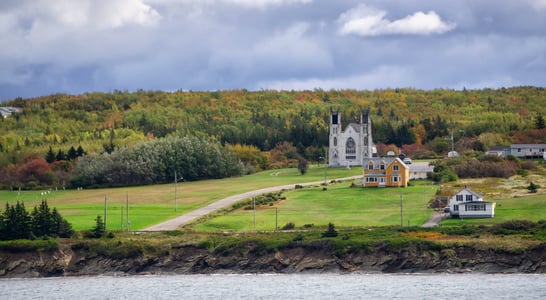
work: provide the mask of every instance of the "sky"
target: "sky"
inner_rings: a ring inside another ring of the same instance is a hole
[[[282,90],[345,89],[369,90],[393,88],[442,89],[474,89],[529,85],[546,87],[546,0],[373,0],[367,1],[333,0],[1,0],[0,5],[0,101],[19,97],[28,98],[59,93],[76,94],[98,91],[104,92],[146,90],[176,91],[181,90],[207,91],[241,89],[253,90],[272,89]]]

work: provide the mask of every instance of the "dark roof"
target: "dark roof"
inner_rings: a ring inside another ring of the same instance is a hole
[[[488,151],[506,151],[510,149],[510,147],[508,146],[492,146],[488,148]]]
[[[359,133],[360,131],[360,126],[358,124],[354,123],[349,123],[346,129],[347,130],[350,126],[355,132]]]

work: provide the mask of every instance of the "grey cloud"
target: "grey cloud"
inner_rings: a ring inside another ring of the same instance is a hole
[[[391,87],[439,88],[492,87],[515,85],[545,85],[546,71],[546,5],[540,6],[542,2],[502,0],[463,1],[407,0],[370,0],[365,3],[383,13],[381,20],[391,25],[398,20],[409,20],[419,12],[429,17],[433,11],[442,23],[450,28],[439,33],[419,34],[340,35],[340,16],[358,7],[362,0],[264,1],[259,5],[243,0],[171,0],[127,1],[134,9],[117,14],[103,11],[111,1],[98,1],[101,9],[87,10],[88,16],[84,21],[74,19],[84,8],[70,8],[73,3],[61,9],[68,17],[50,7],[37,13],[37,7],[49,5],[50,1],[1,1],[0,13],[0,101],[18,96],[29,97],[60,92],[73,93],[100,91],[148,89],[177,90],[253,89],[270,88],[283,89],[344,88],[371,89]],[[395,26],[397,33],[405,33]]]

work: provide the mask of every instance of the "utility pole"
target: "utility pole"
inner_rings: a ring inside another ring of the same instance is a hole
[[[107,195],[105,195],[104,200],[104,229],[106,233],[107,227]]]
[[[175,170],[174,175],[174,195],[175,209],[175,213],[177,210],[177,174]]]
[[[402,228],[403,226],[403,197],[401,192],[400,194],[400,224]]]
[[[275,225],[275,232],[278,228],[278,209],[276,206],[276,210]]]
[[[126,230],[128,233],[129,229],[130,222],[129,219],[129,207],[128,192],[126,192]]]
[[[423,191],[423,216],[426,216],[427,214],[427,191]]]
[[[324,170],[324,185],[328,184],[327,183],[327,166],[328,152],[325,153]]]

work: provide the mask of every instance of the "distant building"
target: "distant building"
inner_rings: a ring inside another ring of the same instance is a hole
[[[493,155],[501,157],[506,157],[509,153],[510,155],[510,147],[508,146],[491,146],[493,147],[489,147],[489,148],[486,152],[487,155]]]
[[[22,108],[14,107],[0,107],[0,114],[2,118],[7,118],[16,113],[22,113]]]
[[[375,157],[373,158],[365,158],[363,161],[363,178],[360,184],[364,187],[407,187],[410,178],[409,167],[401,160],[397,157]]]
[[[512,144],[510,147],[510,154],[520,158],[539,158],[544,157],[545,150],[546,148],[546,144]]]
[[[494,217],[495,203],[483,201],[483,198],[468,188],[465,188],[460,191],[451,197],[447,206],[449,207],[449,212],[452,217],[465,218],[490,218]]]
[[[409,167],[409,179],[412,180],[421,179],[425,179],[430,178],[430,177],[434,170],[434,166],[431,165],[427,163],[414,163],[416,164],[411,164]]]
[[[349,123],[345,129],[343,129],[341,115],[339,111],[331,111],[330,118],[329,149],[328,155],[329,167],[340,167],[361,166],[364,159],[375,156],[376,148],[372,138],[372,125],[370,117],[370,109],[365,111],[361,111],[359,123]]]

